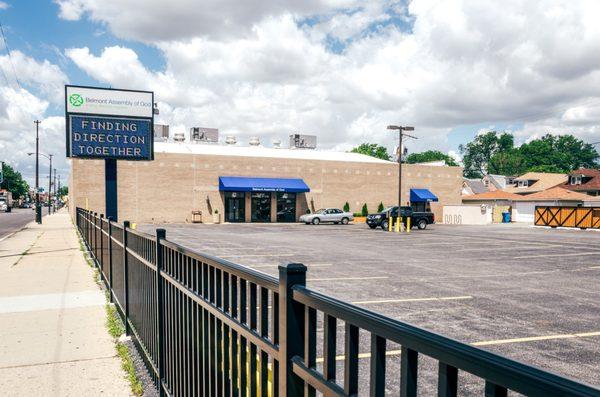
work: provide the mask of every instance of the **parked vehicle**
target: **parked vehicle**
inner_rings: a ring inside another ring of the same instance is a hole
[[[7,212],[11,212],[13,204],[12,194],[10,191],[4,190],[0,190],[0,210],[3,211]]]
[[[403,206],[400,211],[400,215],[405,226],[407,225],[407,218],[411,217],[411,228],[416,227],[421,230],[426,229],[427,225],[435,223],[435,215],[431,212],[413,212],[412,208],[408,206]],[[372,230],[379,226],[386,230],[389,228],[389,223],[388,214],[391,214],[392,219],[398,217],[398,206],[395,206],[384,209],[381,213],[367,215],[366,223]]]
[[[333,208],[326,209],[320,209],[310,214],[305,214],[300,217],[300,221],[309,224],[317,225],[324,222],[331,222],[335,224],[339,224],[340,223],[345,225],[354,219],[353,214],[349,212],[345,212],[339,209]]]

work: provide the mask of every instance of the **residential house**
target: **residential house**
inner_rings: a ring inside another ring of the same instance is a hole
[[[484,185],[488,190],[493,191],[498,190],[502,190],[509,186],[513,184],[514,177],[512,176],[497,175],[493,174],[489,174],[482,177],[482,181]]]
[[[596,169],[589,169],[581,168],[572,172],[568,176],[568,180],[560,186],[566,189],[587,194],[591,196],[600,196],[600,170]]]
[[[514,179],[512,185],[504,189],[507,192],[522,195],[527,195],[543,191],[564,183],[566,182],[568,178],[567,174],[534,172],[529,172]]]
[[[502,212],[511,212],[513,207],[513,202],[521,198],[523,196],[501,190],[495,190],[473,195],[463,195],[462,198],[463,205],[476,205],[478,204],[486,207],[488,212],[492,213],[492,220],[494,223],[498,223],[502,221]]]
[[[516,222],[525,222],[534,223],[535,206],[600,206],[600,197],[593,197],[589,195],[571,190],[567,190],[561,186],[556,186],[540,192],[533,193],[528,195],[518,195],[519,197],[513,201],[512,219]]]
[[[488,191],[482,180],[477,179],[473,179],[463,178],[462,195],[466,196],[483,193]]]

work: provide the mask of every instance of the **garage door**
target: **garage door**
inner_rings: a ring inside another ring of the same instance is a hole
[[[516,215],[515,222],[522,222],[533,223],[534,221],[535,203],[523,202],[518,202],[515,207],[516,209]]]

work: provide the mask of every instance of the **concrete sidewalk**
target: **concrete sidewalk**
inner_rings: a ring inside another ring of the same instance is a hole
[[[44,218],[42,226],[32,223],[16,234],[0,242],[0,388],[2,395],[13,396],[51,395],[56,396],[106,395],[115,396],[131,395],[130,388],[115,349],[115,345],[106,328],[105,298],[103,293],[93,280],[93,269],[88,266],[80,249],[75,229],[67,212],[63,210],[58,213]]]

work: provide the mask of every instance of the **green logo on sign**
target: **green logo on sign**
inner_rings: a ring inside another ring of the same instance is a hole
[[[83,97],[81,95],[77,94],[73,94],[69,96],[69,100],[70,104],[76,107],[83,105],[84,101]]]

